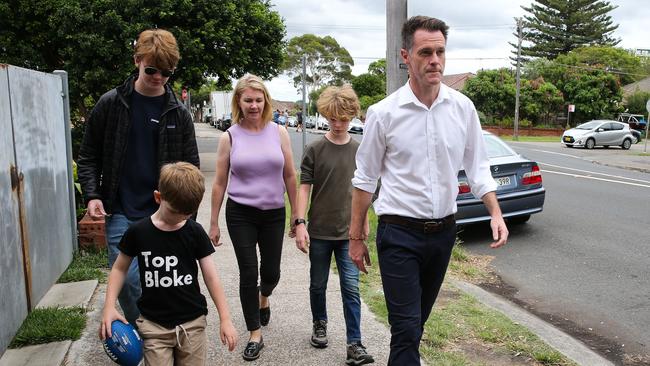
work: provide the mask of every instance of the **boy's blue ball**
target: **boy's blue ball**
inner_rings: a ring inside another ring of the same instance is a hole
[[[125,324],[118,320],[112,321],[112,337],[106,338],[103,343],[104,350],[113,361],[123,366],[137,366],[143,358],[143,342],[136,329],[131,324]]]

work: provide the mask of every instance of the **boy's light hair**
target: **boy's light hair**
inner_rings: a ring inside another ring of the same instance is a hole
[[[231,103],[232,123],[239,123],[241,118],[243,117],[243,112],[239,105],[239,101],[245,89],[250,88],[254,90],[262,92],[264,96],[264,108],[262,112],[262,121],[269,123],[273,119],[272,100],[266,87],[262,79],[254,74],[247,74],[239,79],[235,87]]]
[[[340,87],[331,86],[326,88],[321,94],[317,102],[317,108],[319,113],[329,120],[334,119],[341,121],[349,121],[358,115],[360,110],[360,106],[358,98],[356,94],[350,85],[345,85]]]
[[[146,58],[157,68],[171,70],[175,69],[180,58],[177,42],[173,34],[166,30],[162,29],[150,29],[142,32],[138,37],[135,47],[135,57],[137,61],[141,61]]]
[[[187,162],[178,162],[164,165],[161,169],[158,188],[162,199],[169,203],[172,208],[182,214],[188,215],[193,214],[197,211],[204,194],[205,189],[204,184],[204,177],[197,167]]]

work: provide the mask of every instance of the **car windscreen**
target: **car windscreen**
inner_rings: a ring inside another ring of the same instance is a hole
[[[600,121],[589,121],[591,122],[584,123],[575,127],[576,129],[585,130],[590,130],[595,128],[599,126],[602,122]]]
[[[489,158],[494,158],[508,156],[516,155],[508,146],[497,137],[492,135],[483,135],[487,152]]]

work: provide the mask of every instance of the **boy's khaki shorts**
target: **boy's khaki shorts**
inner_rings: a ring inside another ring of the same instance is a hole
[[[144,346],[144,364],[154,366],[193,365],[205,365],[207,356],[206,316],[202,315],[194,320],[184,323],[172,329],[164,327],[141,316],[136,321],[138,326],[138,330],[143,340]]]

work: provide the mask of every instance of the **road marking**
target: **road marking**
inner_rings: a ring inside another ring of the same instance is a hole
[[[563,156],[570,157],[582,160],[587,160],[582,158],[582,157],[569,154],[561,153],[550,151],[535,149],[530,149],[528,150],[540,152],[557,155]]]
[[[608,182],[615,183],[624,184],[634,186],[642,187],[646,188],[650,188],[650,185],[628,182],[619,181],[611,179],[600,178],[577,174],[560,172],[548,170],[543,169],[542,172],[568,176],[573,176],[571,177],[578,178],[589,179]]]
[[[546,163],[538,162],[538,164],[540,164],[552,167],[557,168],[568,170],[575,171],[592,174],[597,175],[605,176],[615,178],[626,180],[639,182],[646,183],[650,184],[650,181],[638,179],[623,177],[625,176],[614,175],[603,173],[596,172],[585,170],[572,168],[556,165]]]

